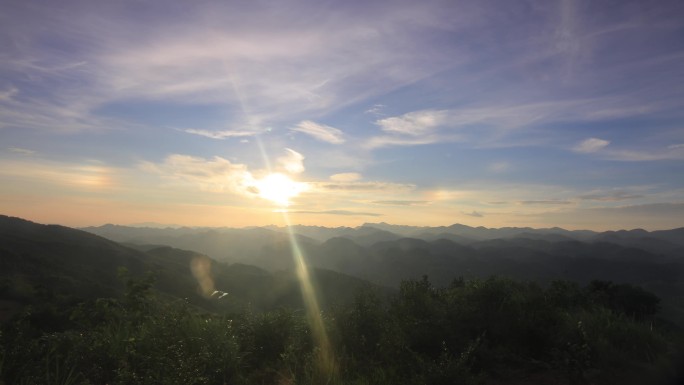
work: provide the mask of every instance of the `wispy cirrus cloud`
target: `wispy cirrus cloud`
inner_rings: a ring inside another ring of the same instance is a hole
[[[603,159],[628,162],[658,161],[665,160],[684,160],[684,146],[664,146],[660,148],[642,149],[626,148],[616,148],[613,146],[607,147],[610,145],[610,141],[597,138],[589,138],[582,141],[572,148],[572,150],[579,153],[592,154]]]
[[[499,173],[508,170],[511,166],[509,162],[501,161],[500,162],[496,162],[492,163],[488,166],[488,170],[495,173]]]
[[[77,190],[106,191],[119,191],[121,187],[118,180],[123,170],[96,162],[61,162],[32,158],[17,160],[0,159],[3,165],[0,169],[0,176],[16,180],[38,183],[41,189],[51,192],[55,185]]]
[[[329,177],[330,180],[336,182],[354,182],[360,180],[362,177],[362,175],[358,173],[352,172],[348,172],[350,173],[342,173],[334,174]]]
[[[0,101],[7,101],[12,99],[14,95],[18,94],[18,90],[17,88],[12,86],[7,89],[3,90],[0,90]]]
[[[393,191],[397,192],[404,191],[411,191],[417,187],[413,184],[407,184],[387,182],[378,182],[374,181],[362,182],[355,181],[353,182],[316,182],[312,184],[316,187],[316,189],[324,191],[340,191],[357,192],[370,191],[368,192],[377,191]]]
[[[445,140],[447,139],[437,135],[426,135],[418,137],[410,137],[388,136],[377,136],[369,138],[363,145],[365,148],[374,149],[392,146],[413,146],[430,144]],[[455,140],[455,136],[450,136],[451,141]]]
[[[684,147],[674,147],[676,148],[664,147],[666,148],[644,149],[614,149],[610,151],[604,151],[599,155],[603,156],[605,159],[628,162],[635,162],[671,160],[684,160]]]
[[[23,148],[14,147],[10,147],[6,149],[10,152],[23,155],[32,155],[36,154],[36,151],[31,150]]]
[[[374,121],[388,135],[371,137],[365,142],[368,148],[419,145],[443,142],[466,142],[479,147],[505,147],[514,145],[524,134],[535,134],[537,144],[552,145],[554,141],[549,125],[573,123],[583,124],[642,116],[668,111],[672,114],[675,108],[673,101],[667,99],[647,102],[630,96],[617,95],[599,98],[588,98],[574,97],[552,100],[539,101],[529,97],[522,98],[518,101],[485,100],[471,105],[456,108],[436,110],[432,109],[418,110]],[[572,149],[578,152],[590,152],[597,151],[611,143],[599,138],[589,138]]]
[[[371,114],[375,116],[380,116],[384,115],[382,111],[383,111],[386,106],[382,104],[375,104],[365,111],[366,114]]]
[[[224,139],[229,138],[244,137],[253,136],[257,134],[257,132],[244,130],[245,131],[233,130],[221,130],[215,131],[200,129],[186,129],[182,131],[187,133],[206,137],[214,139]]]
[[[301,122],[289,130],[293,131],[303,133],[322,141],[334,144],[341,144],[345,142],[344,133],[339,129],[326,125],[315,123],[315,122],[306,120]]]
[[[598,192],[580,195],[578,198],[582,200],[596,201],[607,202],[613,202],[629,200],[637,199],[645,197],[641,194],[636,194],[623,191],[613,191],[615,192],[603,193]]]
[[[383,131],[391,136],[378,136],[370,138],[367,143],[368,147],[373,148],[389,146],[402,146],[419,145],[443,142],[467,141],[476,144],[487,144],[493,141],[502,142],[502,136],[510,134],[515,130],[528,129],[533,125],[545,122],[562,120],[560,110],[579,103],[576,101],[557,102],[505,104],[497,104],[490,106],[478,106],[458,108],[446,110],[422,110],[410,112],[399,116],[386,118],[376,121]],[[471,130],[477,130],[477,135],[470,134]]]
[[[657,203],[625,205],[614,207],[604,207],[582,208],[570,211],[561,211],[533,214],[542,218],[543,222],[555,225],[567,223],[572,223],[574,228],[591,228],[605,230],[644,228],[654,230],[681,227],[681,219],[684,215],[684,203],[678,202],[659,202]]]
[[[281,157],[277,158],[277,163],[282,167],[289,173],[301,173],[305,171],[305,168],[303,162],[305,158],[302,154],[292,149],[286,148],[286,155]]]
[[[30,76],[50,74],[62,77],[69,104],[82,103],[87,106],[82,115],[93,114],[97,107],[114,101],[133,100],[241,106],[243,113],[267,121],[282,120],[303,113],[330,110],[412,83],[447,67],[447,55],[430,45],[417,43],[427,38],[424,32],[441,27],[441,18],[427,17],[435,12],[434,5],[420,8],[405,2],[392,10],[369,9],[363,17],[342,7],[332,12],[319,12],[315,18],[304,10],[321,6],[305,1],[293,1],[286,7],[211,2],[181,10],[154,2],[148,5],[157,11],[143,23],[125,4],[91,7],[68,1],[61,4],[66,12],[52,12],[49,6],[37,5],[31,8],[14,3],[10,9],[18,21],[9,18],[5,25],[20,44],[11,53],[13,60],[4,62],[4,68]],[[51,44],[75,47],[76,55],[61,54],[59,50],[44,49],[46,39],[37,31],[21,26],[27,22],[48,25],[53,32]],[[426,54],[420,55],[401,49],[384,37],[387,32],[402,39],[402,44],[409,43]],[[410,34],[403,29],[407,14],[422,14],[424,18],[412,20],[421,30]],[[40,97],[46,102],[55,102],[53,95],[44,94]],[[339,52],[352,56],[355,60],[340,60]],[[88,18],[73,15],[88,14]],[[73,77],[79,82],[67,82]]]
[[[402,206],[416,206],[425,205],[431,203],[430,201],[422,200],[381,200],[379,201],[375,201],[371,202],[371,203],[379,205]]]
[[[387,118],[376,121],[376,123],[383,131],[388,133],[415,136],[422,136],[427,134],[439,126],[444,124],[447,116],[447,111],[431,110],[423,110],[407,113],[400,116]]]
[[[43,95],[37,97],[25,98],[16,98],[0,103],[0,128],[15,129],[38,130],[52,133],[69,134],[84,132],[99,132],[125,128],[139,128],[140,124],[120,119],[94,115],[90,111],[95,105],[95,101],[77,101],[66,97],[62,100],[51,100]]]
[[[589,138],[584,140],[578,144],[573,148],[574,151],[582,153],[593,153],[598,151],[608,146],[611,142],[606,140],[597,138]]]
[[[573,203],[571,201],[563,200],[522,200],[524,201],[520,201],[516,202],[517,204],[522,205],[569,205]]]

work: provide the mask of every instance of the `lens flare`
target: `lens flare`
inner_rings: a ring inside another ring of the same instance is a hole
[[[298,278],[312,333],[320,353],[318,357],[318,371],[322,376],[323,383],[329,383],[334,376],[336,369],[335,358],[322,318],[319,305],[303,254],[300,248],[290,222],[287,212],[283,211],[282,215],[287,228],[293,257],[296,266]],[[285,175],[272,173],[261,180],[261,187],[258,182],[256,188],[259,189],[259,195],[283,206],[289,205],[289,199],[296,196],[306,188],[306,184],[294,182]],[[271,172],[271,167],[269,158],[259,135],[255,138],[267,169]],[[249,115],[238,87],[233,83],[234,90],[238,96],[244,115],[249,118]],[[279,193],[267,193],[272,188],[276,190],[281,189],[289,192],[285,194]],[[272,182],[270,180],[290,181],[286,183]],[[268,182],[264,184],[264,180],[269,180]],[[280,186],[285,188],[279,188],[274,186]]]
[[[190,267],[193,275],[197,281],[199,286],[199,290],[202,295],[209,298],[215,291],[214,284],[211,274],[211,261],[208,257],[202,256],[196,256],[191,261]]]
[[[314,288],[303,253],[298,243],[287,213],[283,212],[283,216],[288,232],[293,258],[294,260],[304,302],[307,312],[308,319],[315,341],[319,348],[320,353],[318,358],[319,372],[328,381],[333,377],[336,368],[334,354],[327,334]]]

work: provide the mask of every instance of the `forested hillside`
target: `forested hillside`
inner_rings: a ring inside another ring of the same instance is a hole
[[[258,250],[258,255],[282,261],[281,267],[267,269],[243,263],[222,263],[198,252],[173,248],[140,236],[143,243],[122,245],[89,233],[60,226],[36,224],[16,218],[0,217],[0,244],[2,319],[0,342],[0,381],[5,384],[436,384],[677,384],[681,377],[683,337],[679,314],[682,296],[674,290],[665,298],[649,289],[669,290],[682,286],[681,261],[674,256],[602,241],[586,242],[564,238],[553,241],[525,236],[460,243],[447,239],[430,240],[398,237],[364,246],[347,237],[333,237],[324,241],[302,236],[304,254],[311,265],[311,279],[321,311],[313,315],[305,304],[299,275],[293,268],[286,238],[272,229],[245,229],[259,234],[241,241],[255,244],[236,246],[240,250]],[[220,239],[222,232],[191,231],[186,239]],[[315,318],[323,322],[324,340],[311,322]],[[239,242],[236,236],[220,242]]]

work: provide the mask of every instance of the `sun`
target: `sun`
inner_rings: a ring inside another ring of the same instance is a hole
[[[285,175],[280,173],[272,173],[257,181],[255,184],[258,190],[258,196],[281,206],[288,206],[291,198],[298,196],[303,191],[307,188],[304,183],[296,182]]]

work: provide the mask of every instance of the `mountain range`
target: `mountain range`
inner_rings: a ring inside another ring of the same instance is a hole
[[[420,278],[426,274],[436,286],[444,286],[461,277],[466,279],[495,275],[546,283],[558,279],[574,281],[585,284],[593,280],[603,280],[640,285],[662,297],[663,314],[684,325],[684,228],[660,231],[628,230],[602,232],[522,228],[475,228],[457,224],[444,227],[419,227],[369,223],[355,228],[343,227],[293,226],[296,241],[313,273],[322,303],[327,304],[349,300],[358,288],[372,286],[385,291],[395,290],[403,280]],[[273,226],[246,228],[154,228],[111,225],[76,229],[55,225],[42,225],[16,218],[0,216],[0,292],[5,300],[21,303],[36,296],[61,296],[62,300],[108,296],[121,293],[124,287],[116,271],[123,267],[132,275],[139,276],[153,270],[160,295],[170,298],[181,298],[208,310],[232,311],[245,306],[266,309],[282,306],[301,306],[301,294],[294,267],[290,237],[286,228]],[[192,267],[198,260],[207,266],[213,284],[212,291],[230,295],[219,301],[202,291]]]
[[[446,227],[423,227],[401,226],[378,223],[352,227],[329,228],[314,226],[293,226],[297,241],[309,264],[357,276],[383,285],[396,286],[402,280],[427,274],[437,284],[446,284],[455,277],[466,276],[509,275],[517,278],[543,280],[548,279],[569,279],[583,281],[596,278],[638,283],[650,282],[656,280],[671,282],[680,279],[680,265],[684,259],[684,228],[650,232],[643,230],[596,232],[581,230],[514,228],[489,229],[483,227],[475,228],[457,224]],[[231,228],[139,228],[111,225],[106,225],[82,229],[124,244],[137,245],[165,245],[199,252],[219,261],[255,265],[271,272],[293,267],[290,241],[286,228],[273,226],[237,229]]]
[[[46,302],[71,306],[81,301],[121,295],[125,289],[125,276],[142,280],[150,272],[154,277],[157,295],[170,300],[183,300],[208,311],[236,312],[248,307],[256,311],[272,309],[283,306],[298,308],[303,307],[297,274],[292,270],[269,271],[253,266],[240,263],[228,264],[216,261],[198,252],[174,248],[164,245],[124,245],[88,232],[57,225],[43,225],[17,218],[0,215],[0,321],[9,318],[20,306]],[[348,301],[353,296],[354,290],[371,285],[358,278],[325,269],[312,269],[312,276],[323,304]],[[210,286],[201,284],[208,277]],[[197,266],[205,271],[199,276]],[[390,289],[378,288],[383,292]]]
[[[662,297],[664,312],[684,323],[684,228],[648,232],[642,229],[598,232],[583,230],[567,230],[559,228],[536,229],[527,227],[490,228],[465,226],[460,224],[436,227],[399,226],[382,223],[367,223],[357,227],[328,227],[294,225],[292,229],[309,265],[359,278],[380,286],[397,287],[401,281],[427,275],[434,284],[445,286],[458,277],[472,278],[496,275],[545,283],[559,279],[587,283],[592,280],[603,280],[641,285]],[[271,272],[292,269],[294,265],[287,228],[274,226],[245,228],[139,228],[111,225],[82,229],[125,244],[143,244],[164,245],[201,252],[218,261],[253,265]]]

